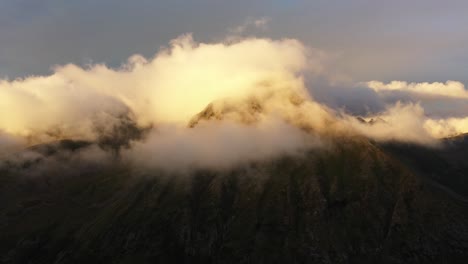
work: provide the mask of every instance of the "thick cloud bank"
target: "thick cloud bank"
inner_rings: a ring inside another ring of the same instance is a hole
[[[245,39],[231,43],[219,43],[211,44],[195,43],[189,34],[172,41],[170,47],[162,50],[153,58],[148,60],[138,55],[133,56],[120,69],[112,69],[102,65],[93,65],[84,69],[73,64],[57,67],[51,76],[36,76],[10,81],[6,80],[0,81],[0,111],[2,138],[1,145],[12,145],[12,138],[21,138],[28,145],[43,143],[61,139],[85,140],[116,145],[124,144],[127,148],[123,153],[136,162],[147,161],[153,165],[190,166],[226,166],[246,160],[259,159],[296,151],[319,143],[301,128],[323,129],[325,122],[331,118],[328,112],[310,98],[303,84],[301,73],[312,65],[313,60],[308,60],[306,48],[296,40]],[[213,116],[199,116],[210,105]]]
[[[136,54],[119,70],[110,69],[103,65],[95,65],[85,69],[72,65],[57,67],[53,75],[32,77],[13,81],[0,81],[0,110],[2,122],[0,128],[8,133],[29,137],[38,135],[43,136],[58,134],[63,137],[77,137],[92,138],[96,136],[94,124],[114,123],[113,118],[132,112],[138,125],[143,126],[165,122],[184,124],[194,115],[215,100],[233,97],[240,97],[267,90],[287,89],[300,91],[303,87],[301,80],[297,73],[306,67],[305,49],[299,42],[292,40],[273,41],[262,39],[245,40],[231,45],[219,44],[195,44],[190,37],[186,36],[173,41],[170,48],[159,53],[149,61]]]
[[[250,38],[217,43],[196,43],[189,34],[176,39],[150,59],[135,54],[117,70],[98,64],[82,68],[73,64],[57,67],[50,76],[33,76],[21,79],[0,81],[0,146],[4,150],[63,139],[85,140],[98,143],[103,150],[111,150],[130,162],[164,169],[195,167],[223,168],[244,162],[270,158],[278,155],[299,153],[303,150],[324,145],[324,141],[335,133],[358,133],[379,140],[397,140],[430,144],[438,137],[466,132],[466,119],[429,119],[420,105],[399,103],[389,106],[385,110],[362,119],[343,113],[337,115],[335,111],[314,100],[305,87],[305,76],[309,73],[323,74],[325,68],[320,65],[321,55],[317,57],[299,41],[290,39],[277,40]],[[391,89],[409,89],[418,92],[436,93],[442,84],[444,93],[451,96],[463,96],[464,87],[456,83],[418,85],[402,83],[386,85],[375,82],[368,85],[376,91]],[[372,119],[379,122],[367,122]]]

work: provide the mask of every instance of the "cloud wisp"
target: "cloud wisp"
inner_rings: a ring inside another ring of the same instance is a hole
[[[456,81],[448,81],[444,83],[439,82],[427,83],[429,82],[417,83],[410,83],[402,81],[393,81],[386,84],[382,82],[376,81],[372,81],[365,83],[368,87],[378,92],[387,90],[391,91],[395,91],[397,90],[417,93],[435,95],[452,97],[463,98],[468,98],[468,90],[466,90],[464,84],[460,82]]]
[[[256,30],[264,30],[268,29],[268,23],[269,25],[271,19],[268,17],[262,17],[258,18],[248,18],[240,25],[229,30],[232,34],[236,35],[240,35],[247,32],[247,31]]]

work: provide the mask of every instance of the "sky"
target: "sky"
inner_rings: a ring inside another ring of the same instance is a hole
[[[385,82],[396,80],[412,82],[457,80],[467,84],[468,60],[468,2],[453,0],[443,1],[425,0],[403,1],[399,0],[391,1],[369,0],[337,1],[276,0],[270,1],[251,0],[229,1],[213,0],[185,1],[181,0],[159,1],[140,0],[130,1],[123,0],[77,1],[42,0],[0,0],[0,77],[12,79],[24,76],[49,74],[54,66],[69,63],[84,65],[94,63],[104,63],[114,68],[125,62],[128,57],[136,53],[151,57],[171,40],[185,33],[192,33],[196,40],[202,42],[220,41],[235,28],[241,26],[250,20],[267,19],[267,26],[249,34],[276,39],[292,38],[333,55],[333,68],[356,81],[378,80]]]

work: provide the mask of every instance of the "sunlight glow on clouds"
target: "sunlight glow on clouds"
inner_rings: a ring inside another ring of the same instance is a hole
[[[437,138],[467,132],[466,118],[431,119],[417,102],[388,105],[384,111],[364,116],[368,120],[373,119],[379,122],[363,122],[353,116],[328,107],[315,100],[309,93],[304,80],[307,73],[329,76],[328,69],[322,63],[324,54],[314,52],[296,39],[276,39],[246,38],[216,43],[196,43],[190,35],[184,35],[172,41],[169,47],[163,49],[152,58],[134,55],[117,70],[101,64],[91,65],[85,68],[72,64],[56,67],[53,74],[46,76],[34,76],[13,80],[0,80],[0,144],[4,147],[16,146],[20,143],[28,145],[66,139],[120,142],[125,135],[135,130],[145,131],[142,137],[130,137],[126,143],[126,154],[134,162],[147,161],[153,165],[175,167],[179,164],[186,166],[225,167],[249,160],[257,160],[287,153],[294,153],[312,147],[323,147],[325,139],[337,134],[361,135],[380,141],[394,140],[433,145]],[[373,81],[367,85],[378,92],[386,90],[406,90],[418,93],[463,97],[467,95],[462,83],[451,81],[444,83],[419,83],[393,82],[389,84]],[[167,164],[169,158],[174,161]]]

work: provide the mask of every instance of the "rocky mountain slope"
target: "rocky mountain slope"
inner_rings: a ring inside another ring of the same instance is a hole
[[[462,199],[468,201],[468,164],[467,160],[468,154],[468,134],[464,134],[442,140],[439,145],[428,147],[412,144],[405,144],[396,142],[381,144],[384,150],[397,159],[398,159],[414,172],[455,193]]]
[[[248,164],[231,170],[217,171],[198,170],[178,175],[129,167],[117,157],[107,162],[96,163],[72,158],[74,152],[93,146],[85,142],[65,141],[37,147],[13,161],[0,163],[0,262],[5,263],[377,263],[465,263],[468,253],[468,203],[450,194],[452,190],[462,196],[466,190],[463,186],[454,188],[467,174],[462,170],[453,169],[457,174],[446,184],[445,175],[452,175],[443,158],[429,154],[426,159],[431,159],[429,166],[436,166],[434,177],[444,188],[427,182],[426,160],[414,165],[420,152],[389,146],[381,146],[359,137],[351,138],[337,138],[330,148],[311,150],[303,155],[287,156],[273,160]],[[453,147],[462,154],[468,150],[464,147]]]

